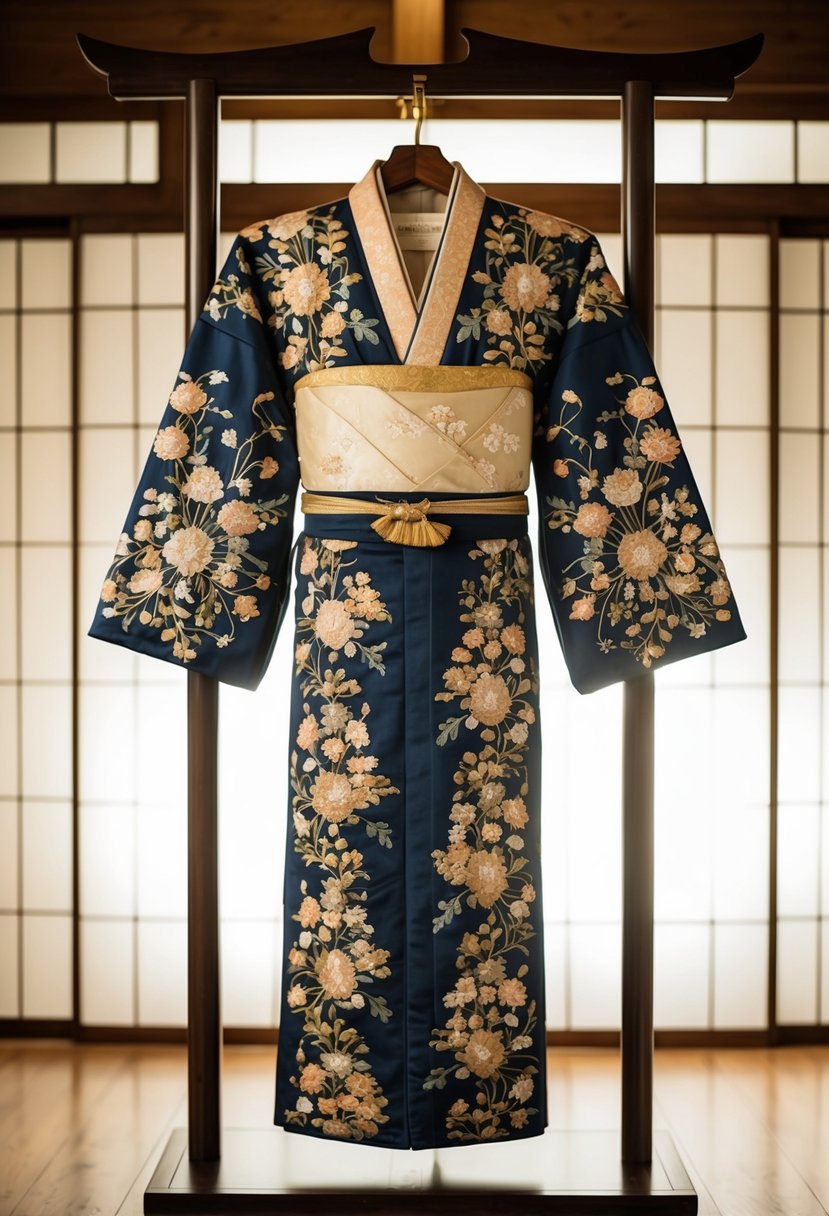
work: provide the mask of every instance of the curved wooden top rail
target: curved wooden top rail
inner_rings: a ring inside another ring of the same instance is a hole
[[[397,97],[411,93],[413,71],[426,71],[428,93],[442,97],[555,96],[620,96],[627,80],[651,81],[655,97],[727,100],[733,95],[735,79],[753,65],[763,48],[762,33],[734,43],[696,50],[649,54],[581,50],[518,40],[466,28],[461,31],[470,49],[465,59],[449,64],[387,64],[372,59],[369,48],[376,27],[368,27],[330,38],[249,50],[190,54],[127,47],[76,34],[79,49],[92,69],[107,80],[110,95],[120,100],[185,97],[190,79],[212,78],[221,96],[374,96]]]

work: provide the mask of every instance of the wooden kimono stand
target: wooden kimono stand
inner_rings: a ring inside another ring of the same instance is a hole
[[[652,1134],[653,995],[653,675],[625,683],[623,762],[622,1105],[621,1162],[613,1133],[548,1131],[543,1138],[414,1154],[368,1146],[327,1142],[274,1130],[226,1130],[223,1157],[220,1148],[220,1056],[217,789],[218,683],[192,671],[188,676],[189,976],[189,1141],[183,1129],[173,1133],[145,1196],[146,1213],[415,1213],[543,1213],[696,1213],[698,1200],[669,1136]],[[247,51],[209,54],[164,53],[122,47],[78,35],[80,50],[116,99],[185,99],[187,104],[187,313],[192,327],[215,279],[219,202],[217,143],[221,96],[405,96],[411,92],[413,72],[425,72],[430,96],[573,96],[622,98],[622,208],[625,294],[649,345],[653,336],[655,207],[654,164],[654,98],[730,99],[736,77],[756,62],[763,36],[704,50],[654,55],[589,52],[525,42],[465,29],[470,54],[462,63],[423,65],[380,64],[370,57],[371,28],[328,39]]]

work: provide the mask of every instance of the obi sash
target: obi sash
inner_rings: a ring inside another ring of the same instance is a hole
[[[532,381],[523,371],[497,367],[387,365],[319,369],[302,377],[295,386],[296,423],[301,482],[309,490],[321,492],[419,492],[482,494],[525,491],[529,483],[533,417]]]

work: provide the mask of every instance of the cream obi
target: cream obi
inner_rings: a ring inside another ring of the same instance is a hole
[[[525,373],[507,368],[399,365],[363,365],[316,370],[303,376],[294,386],[301,484],[312,491],[419,491],[477,493],[523,491],[528,487],[533,423],[532,381]]]

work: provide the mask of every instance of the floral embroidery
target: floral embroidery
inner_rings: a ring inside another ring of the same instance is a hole
[[[669,426],[657,426],[653,421],[666,403],[655,387],[656,376],[646,376],[640,381],[630,373],[617,372],[605,380],[608,386],[626,389],[617,409],[600,413],[592,444],[573,427],[585,404],[571,388],[563,391],[559,423],[548,429],[546,439],[561,448],[565,440],[578,449],[578,455],[555,458],[552,471],[561,478],[574,478],[581,503],[549,496],[548,528],[575,532],[584,538],[583,555],[563,568],[562,597],[570,601],[570,620],[593,622],[602,654],[617,648],[606,629],[624,625],[624,639],[619,644],[647,668],[664,655],[680,626],[693,638],[702,638],[712,621],[728,622],[731,591],[714,536],[691,521],[701,508],[691,500],[687,485],[673,485],[667,472],[681,453],[681,442]],[[624,427],[622,466],[603,476],[594,464],[594,452],[607,448],[610,425]]]
[[[257,454],[262,443],[282,442],[286,428],[273,422],[263,406],[275,397],[272,391],[256,396],[250,412],[259,429],[240,443],[236,429],[223,428],[218,444],[235,452],[230,475],[209,463],[214,435],[214,419],[232,419],[232,411],[220,408],[206,390],[229,381],[225,371],[213,370],[194,378],[182,370],[168,401],[178,415],[175,423],[158,429],[152,451],[165,467],[158,472],[171,489],[147,488],[131,535],[122,532],[114,559],[102,587],[103,617],[119,617],[126,632],[137,617],[141,625],[159,631],[160,641],[172,643],[173,656],[185,663],[192,661],[206,638],[212,638],[219,649],[230,645],[236,636],[236,619],[243,623],[260,616],[257,592],[270,588],[267,563],[251,551],[250,535],[276,525],[286,514],[287,495],[251,498],[254,487],[263,495],[266,482],[280,470],[273,456]]]
[[[530,918],[536,890],[523,850],[528,813],[527,755],[536,714],[531,694],[537,693],[537,677],[524,632],[525,608],[532,600],[529,564],[518,540],[479,540],[469,554],[473,561],[483,560],[484,570],[479,579],[464,579],[459,595],[464,632],[444,676],[445,689],[434,699],[454,704],[461,711],[440,724],[439,747],[457,738],[461,727],[474,740],[463,753],[454,777],[455,789],[447,847],[433,851],[437,872],[458,892],[437,903],[440,913],[433,922],[435,933],[444,931],[464,909],[482,909],[479,925],[463,934],[458,946],[458,979],[442,1000],[450,1015],[443,1028],[435,1028],[430,1044],[437,1052],[452,1053],[453,1063],[432,1069],[423,1088],[445,1089],[447,1082],[470,1082],[465,1095],[450,1103],[445,1117],[448,1139],[476,1141],[506,1137],[539,1112],[529,1105],[540,1063],[532,1051],[537,1024],[536,1002],[530,999],[527,963],[520,962],[535,931]]]
[[[239,236],[257,244],[268,236],[268,251],[255,254],[256,277],[264,284],[272,285],[267,298],[273,310],[266,323],[287,340],[279,356],[279,365],[295,374],[335,366],[337,361],[350,355],[344,344],[344,335],[349,330],[356,341],[379,345],[375,329],[380,319],[366,317],[358,307],[349,308],[351,286],[362,281],[362,273],[350,272],[347,252],[348,233],[334,213],[336,204],[324,214],[313,211],[296,211],[244,229]],[[225,283],[219,279],[206,306],[217,321],[223,307],[232,304],[243,307],[233,275]],[[235,252],[243,273],[252,273],[240,248]]]
[[[575,313],[568,322],[605,321],[607,310],[619,315],[624,304],[620,288],[607,270],[596,279],[595,272],[606,268],[598,243],[593,242],[586,268],[581,274],[572,246],[584,243],[592,235],[586,230],[544,213],[519,208],[506,218],[496,214],[485,231],[486,269],[474,271],[471,279],[482,287],[482,305],[457,316],[456,342],[479,341],[484,331],[489,348],[482,357],[489,363],[501,364],[534,374],[553,357],[549,335],[563,333],[560,290],[582,282]]]
[[[309,1122],[328,1136],[356,1140],[374,1136],[389,1117],[382,1112],[388,1101],[372,1074],[365,1040],[342,1013],[366,1009],[383,1023],[392,1015],[384,997],[375,993],[376,981],[389,977],[389,952],[373,944],[375,929],[369,922],[366,904],[370,875],[353,840],[360,825],[366,837],[392,848],[390,825],[360,814],[399,790],[377,771],[379,759],[370,753],[369,704],[355,705],[363,690],[357,679],[338,664],[341,656],[358,659],[384,675],[382,655],[386,643],[363,642],[372,622],[392,619],[366,572],[343,573],[356,563],[343,561],[343,553],[356,547],[356,541],[306,538],[299,573],[310,578],[297,627],[296,674],[306,700],[291,760],[293,799],[294,849],[317,878],[300,882],[302,901],[293,916],[301,930],[288,955],[288,1007],[303,1018],[303,1033],[296,1055],[297,1073],[290,1078],[299,1091],[294,1109],[285,1111],[286,1122],[304,1127]]]

